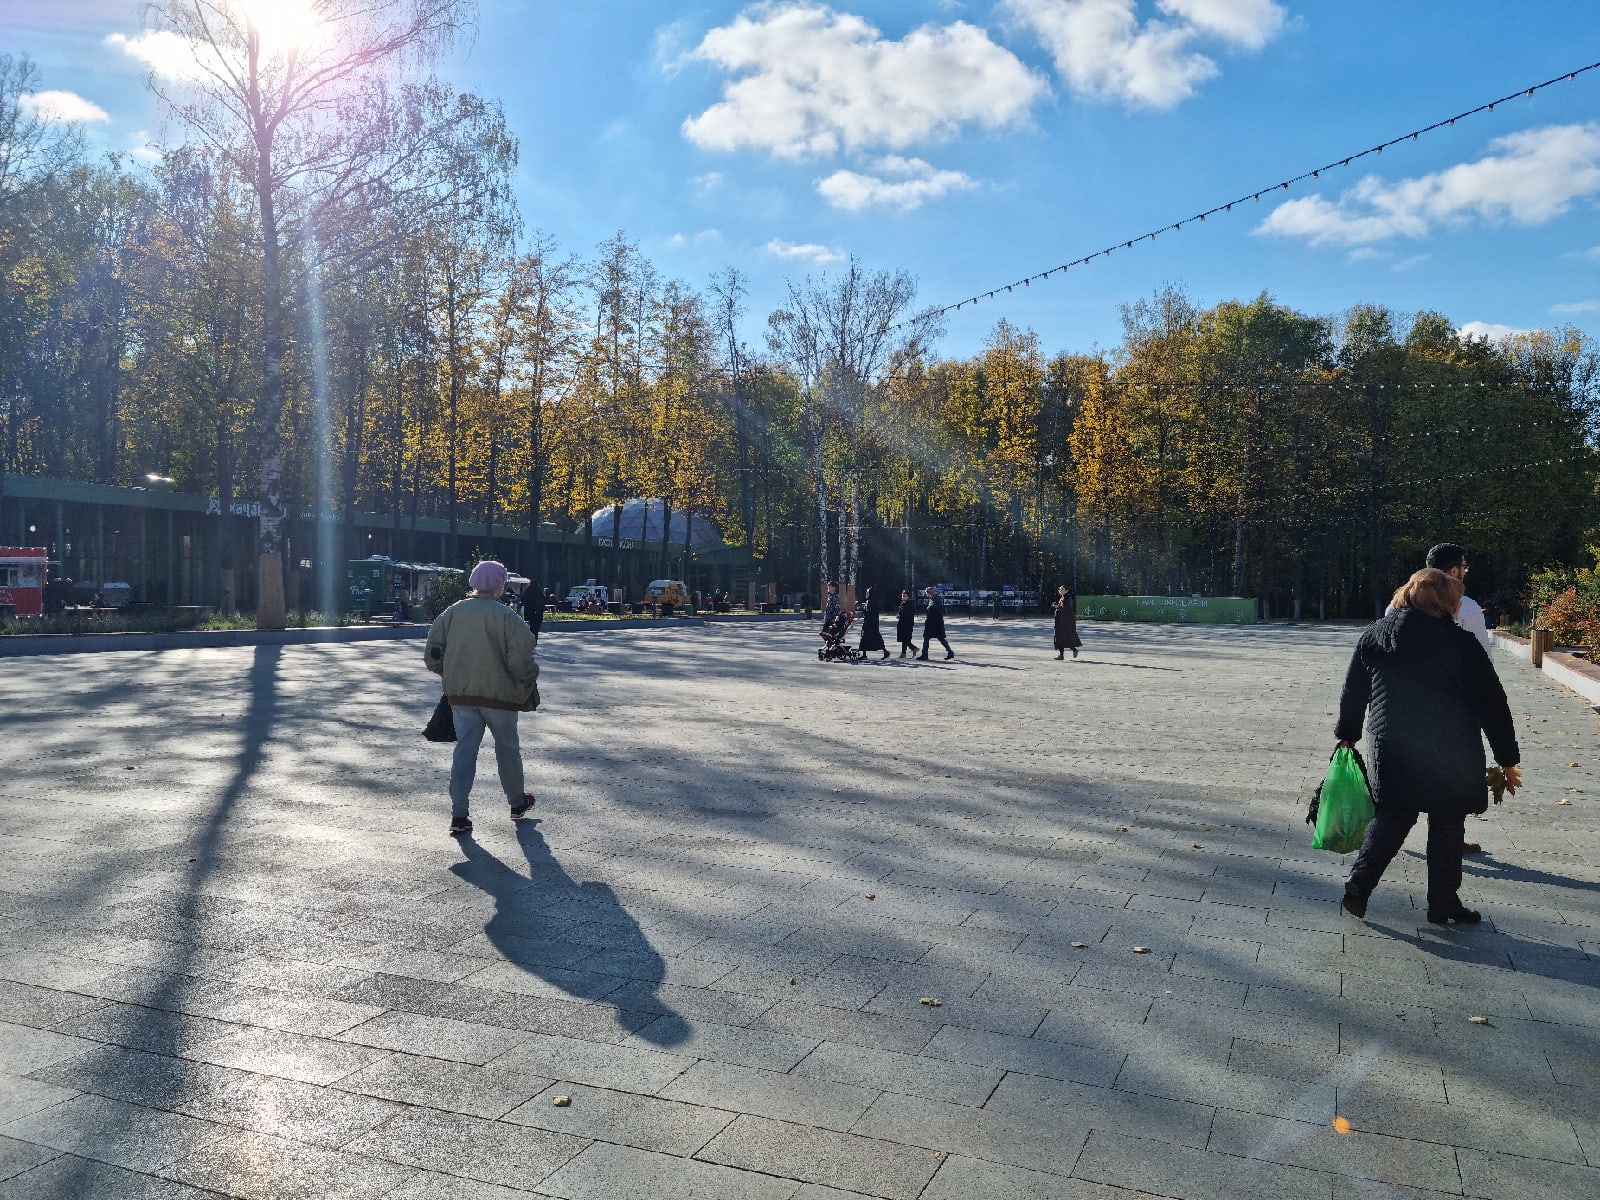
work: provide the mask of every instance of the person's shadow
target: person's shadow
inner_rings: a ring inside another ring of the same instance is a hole
[[[452,873],[494,898],[496,910],[484,926],[485,935],[506,961],[578,1000],[608,1004],[617,1010],[619,1027],[635,1028],[625,1015],[660,1014],[637,1032],[639,1037],[663,1047],[685,1042],[690,1030],[685,1020],[655,994],[665,979],[665,962],[607,884],[593,880],[577,883],[566,873],[538,830],[538,821],[531,818],[515,822],[516,835],[530,870],[526,876],[497,858],[469,834],[458,839],[466,859],[451,866]],[[576,927],[599,932],[599,944],[574,940],[563,935]]]

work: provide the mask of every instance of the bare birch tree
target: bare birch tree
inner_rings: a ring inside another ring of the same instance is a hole
[[[319,244],[338,245],[347,260],[361,259],[362,231],[388,228],[371,218],[380,208],[420,216],[442,198],[458,201],[462,191],[494,187],[515,151],[490,106],[425,77],[425,67],[464,32],[476,11],[473,0],[155,0],[149,7],[152,28],[188,50],[187,57],[164,61],[153,77],[154,88],[189,128],[233,163],[254,185],[262,283],[262,386],[257,408],[260,474],[258,627],[284,626],[283,428],[287,331],[285,257],[301,248],[307,230],[315,230]]]

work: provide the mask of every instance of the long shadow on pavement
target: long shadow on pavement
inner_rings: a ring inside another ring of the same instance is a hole
[[[598,881],[575,882],[556,859],[532,818],[516,822],[516,836],[529,868],[528,876],[503,862],[469,835],[459,840],[466,859],[450,868],[459,878],[481,889],[495,901],[495,911],[483,928],[488,939],[506,960],[561,992],[585,1000],[611,1004],[618,1009],[619,1025],[625,1012],[658,1012],[662,1015],[637,1032],[640,1037],[662,1047],[679,1045],[689,1038],[689,1024],[655,995],[665,979],[665,962],[609,885]],[[614,971],[595,974],[593,959],[585,960],[577,971],[561,965],[560,943],[574,916],[603,929],[604,947],[601,956]]]

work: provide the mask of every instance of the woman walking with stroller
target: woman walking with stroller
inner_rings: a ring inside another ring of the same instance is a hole
[[[896,636],[900,646],[900,657],[916,656],[916,649],[913,642],[915,621],[915,603],[909,590],[902,590],[900,606],[897,611],[896,628]]]
[[[1076,627],[1076,596],[1069,587],[1063,584],[1058,587],[1058,596],[1053,606],[1054,620],[1054,643],[1058,661],[1063,659],[1065,650],[1071,649],[1073,659],[1077,658],[1082,644]]]
[[[881,658],[886,660],[889,656],[880,628],[881,605],[874,595],[874,588],[868,587],[865,592],[862,623],[862,631],[858,649],[864,653],[874,650],[882,652]]]

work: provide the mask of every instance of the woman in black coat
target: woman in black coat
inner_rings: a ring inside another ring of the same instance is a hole
[[[930,586],[925,589],[927,605],[924,621],[921,652],[919,658],[925,661],[928,657],[927,652],[930,640],[938,640],[946,651],[945,658],[950,659],[955,657],[946,637],[944,607],[941,595],[936,588]]]
[[[1054,647],[1057,651],[1058,660],[1063,659],[1065,650],[1070,649],[1075,660],[1082,645],[1076,626],[1076,597],[1065,584],[1058,587],[1058,597],[1053,606],[1054,620]]]
[[[861,636],[858,648],[864,652],[876,650],[882,652],[882,658],[886,660],[889,656],[880,628],[881,605],[875,597],[873,589],[869,587],[865,593]]]
[[[1515,767],[1520,757],[1506,695],[1481,643],[1453,621],[1464,590],[1461,581],[1439,570],[1427,569],[1415,573],[1394,596],[1395,609],[1363,632],[1351,662],[1341,697],[1336,736],[1340,746],[1352,746],[1362,737],[1363,717],[1368,719],[1375,814],[1346,885],[1342,906],[1356,917],[1364,917],[1368,898],[1422,812],[1427,814],[1428,920],[1434,924],[1479,922],[1482,916],[1460,902],[1461,854],[1466,814],[1485,811],[1488,801],[1481,730],[1501,767]]]
[[[897,611],[896,636],[901,648],[900,657],[915,656],[916,651],[913,643],[916,606],[909,590],[903,590],[900,604]]]

